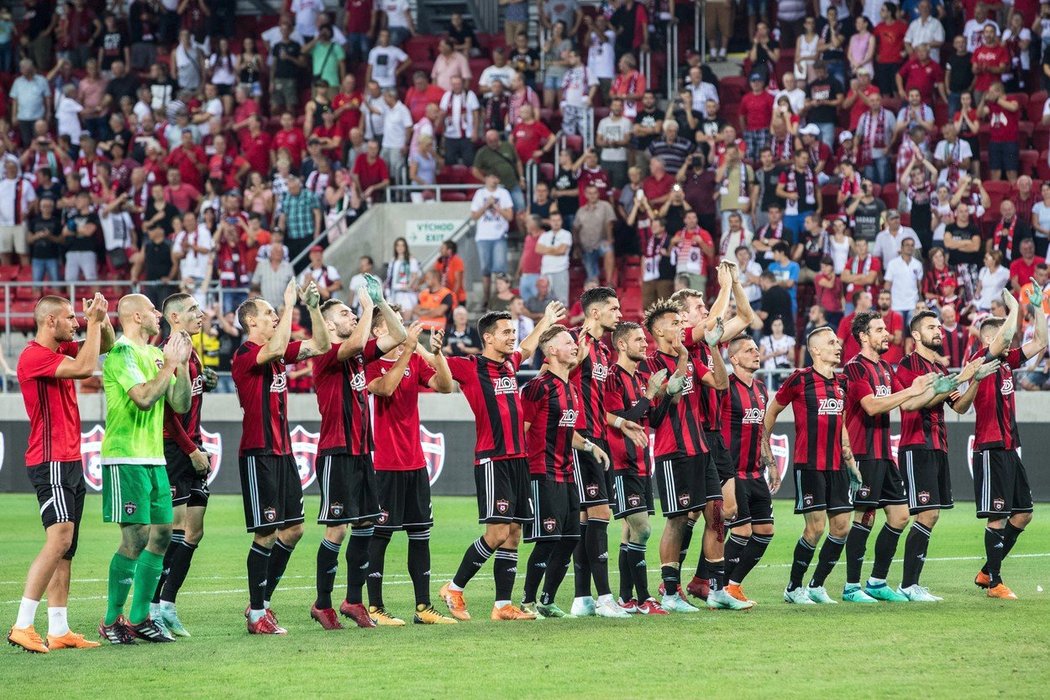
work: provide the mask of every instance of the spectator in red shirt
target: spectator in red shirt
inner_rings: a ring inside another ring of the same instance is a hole
[[[673,187],[676,181],[675,177],[667,173],[663,161],[659,158],[653,158],[649,163],[649,169],[650,175],[642,182],[642,188],[645,193],[646,199],[653,208],[657,210],[664,205],[670,196]]]
[[[270,171],[270,155],[272,144],[272,138],[269,133],[262,129],[262,120],[258,114],[253,114],[247,118],[247,129],[241,132],[239,137],[241,150],[244,158],[250,164],[250,169],[264,175]]]
[[[912,89],[918,90],[924,102],[932,105],[936,88],[943,101],[947,102],[947,92],[944,79],[944,72],[940,65],[930,59],[929,45],[921,43],[916,50],[915,56],[906,61],[897,74],[896,79],[897,91],[902,99],[906,99],[908,92]]]
[[[322,114],[321,123],[314,128],[310,138],[320,140],[320,145],[324,153],[333,164],[341,160],[345,135],[340,124],[336,120],[334,112],[327,111]]]
[[[281,128],[275,135],[273,139],[273,149],[271,153],[271,166],[275,166],[279,150],[287,150],[293,170],[298,170],[302,163],[303,153],[306,146],[305,138],[301,130],[295,128],[294,119],[291,113],[285,112],[280,117]]]
[[[168,168],[168,183],[164,190],[164,199],[181,212],[185,212],[195,210],[201,198],[201,192],[190,184],[183,182],[178,168]]]
[[[444,93],[442,89],[431,83],[425,71],[418,70],[413,73],[413,85],[407,90],[403,102],[408,108],[412,116],[413,122],[417,122],[424,117],[427,104],[434,103],[440,103]]]
[[[218,180],[223,183],[223,191],[239,188],[241,183],[251,168],[247,160],[234,152],[228,149],[226,138],[223,134],[216,134],[213,141],[215,153],[209,160],[209,177]]]
[[[1027,237],[1020,241],[1020,256],[1011,262],[1009,268],[1011,289],[1015,295],[1019,295],[1022,287],[1030,281],[1035,275],[1036,266],[1045,263],[1045,259],[1035,255],[1035,243],[1033,237]]]
[[[165,165],[178,169],[182,177],[182,181],[193,186],[199,190],[202,188],[204,177],[207,171],[207,157],[202,147],[193,143],[192,131],[187,128],[181,132],[181,144],[170,152],[164,161]]]
[[[1020,106],[1018,102],[1007,97],[1002,83],[997,81],[991,84],[979,104],[978,113],[980,118],[987,119],[990,126],[990,137],[988,147],[988,162],[992,180],[1002,180],[1002,170],[1012,184],[1017,178],[1019,163],[1019,136]]]
[[[909,23],[898,17],[897,5],[884,3],[880,9],[880,21],[872,30],[877,40],[877,48],[875,58],[875,70],[879,87],[883,95],[888,96],[894,94],[893,77],[897,72],[907,55],[905,48],[904,38],[908,29]]]
[[[370,48],[369,43],[369,37],[375,35],[375,31],[378,26],[379,13],[375,7],[373,0],[346,0],[345,6],[346,12],[346,33],[347,43],[346,47],[347,59],[351,65],[364,61],[367,57]]]
[[[239,135],[245,132],[249,127],[249,120],[251,116],[260,114],[260,108],[257,102],[249,96],[248,89],[242,86],[238,86],[234,91],[235,107],[233,111],[233,120],[232,129]]]
[[[344,134],[349,134],[351,130],[359,126],[362,116],[360,109],[363,101],[363,96],[356,88],[356,77],[351,73],[347,73],[342,80],[340,92],[333,97],[331,106],[334,111],[337,121],[342,128]]]
[[[532,161],[539,163],[543,158],[555,145],[556,137],[544,123],[536,118],[536,114],[531,105],[525,104],[520,111],[521,121],[512,128],[509,139],[514,146],[521,161],[525,163]]]
[[[857,125],[862,115],[871,108],[868,98],[875,94],[880,94],[880,89],[871,83],[871,73],[865,66],[857,70],[857,77],[851,81],[850,89],[842,105],[842,109],[849,109],[849,116],[850,131],[856,132]]]
[[[981,102],[983,96],[995,82],[999,81],[1002,74],[1008,71],[1011,63],[1009,51],[1000,43],[997,28],[993,25],[986,25],[982,31],[983,39],[983,45],[973,51],[972,61],[974,76],[973,90],[977,101]]]
[[[596,186],[601,200],[607,200],[610,186],[609,174],[600,168],[597,151],[593,147],[586,150],[577,163],[577,182],[579,190],[579,206],[583,206],[587,203],[586,190],[589,186]]]
[[[352,172],[355,184],[361,193],[362,198],[368,200],[375,198],[376,191],[383,189],[389,185],[390,181],[389,171],[387,165],[379,155],[380,149],[379,141],[373,140],[368,141],[366,151],[363,156],[356,159]]]
[[[766,84],[761,73],[756,72],[751,74],[749,82],[751,91],[742,96],[739,107],[739,114],[741,129],[746,144],[748,153],[756,154],[768,145],[773,110],[775,102],[773,94],[766,89]]]

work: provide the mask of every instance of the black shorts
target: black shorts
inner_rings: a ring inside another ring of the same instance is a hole
[[[83,461],[78,460],[65,462],[49,462],[27,467],[28,477],[37,494],[41,520],[45,530],[54,524],[69,522],[75,523],[72,542],[63,559],[71,560],[77,548],[80,521],[82,517],[86,492],[83,471]]]
[[[762,477],[750,479],[735,477],[735,491],[737,503],[737,516],[726,526],[731,528],[748,524],[772,524],[774,520],[773,515],[772,498],[767,481]]]
[[[165,440],[164,444],[166,468],[170,486],[173,506],[186,505],[190,507],[206,507],[208,503],[209,493],[207,482],[207,476],[198,474],[194,468],[190,459],[173,440]]]
[[[854,507],[851,493],[849,473],[845,470],[823,471],[801,468],[795,464],[794,473],[796,494],[795,513],[800,514],[811,512],[822,511],[832,514],[851,511]]]
[[[994,173],[1000,170],[1015,171],[1019,169],[1020,160],[1019,155],[1019,144],[1016,142],[989,142],[987,148],[989,168]]]
[[[621,519],[634,513],[645,512],[652,516],[655,511],[651,476],[641,476],[632,471],[619,471],[614,474],[613,507],[615,519]]]
[[[910,449],[906,448],[900,452],[900,461],[904,478],[910,514],[915,515],[923,511],[949,509],[954,506],[948,457],[947,453],[938,450]]]
[[[574,476],[581,508],[608,504],[610,497],[609,485],[610,481],[603,466],[597,462],[592,453],[580,450],[574,450]],[[608,455],[610,449],[605,441],[598,439],[591,439],[595,446],[601,449]]]
[[[475,479],[480,523],[527,523],[533,521],[533,508],[531,502],[531,482],[527,460],[523,458],[501,460],[488,460],[475,466]]]
[[[664,517],[674,517],[697,511],[703,510],[707,502],[722,499],[721,485],[716,468],[709,457],[709,453],[702,453],[693,456],[674,458],[657,458],[654,477],[656,481]]]
[[[292,455],[241,455],[238,460],[247,531],[251,532],[281,528],[300,523],[305,520],[302,485],[297,464]]]
[[[899,468],[892,460],[876,459],[858,459],[857,463],[862,479],[862,483],[858,488],[853,498],[855,509],[883,508],[889,505],[906,504],[908,500]]]
[[[983,519],[1001,519],[1016,513],[1029,513],[1033,511],[1033,500],[1026,472],[1020,458],[1014,450],[993,449],[984,451],[973,451],[973,472],[977,517]]]
[[[322,495],[317,524],[328,525],[340,525],[377,519],[380,509],[375,473],[370,455],[331,454],[317,457],[317,481]]]
[[[721,432],[717,431],[705,432],[705,439],[710,449],[710,453],[711,459],[715,466],[720,480],[720,484],[724,484],[731,479],[735,478],[736,474],[736,467],[728,450]]]
[[[378,492],[380,511],[376,521],[376,528],[391,531],[403,529],[410,531],[428,530],[433,524],[433,513],[428,469],[424,467],[407,471],[377,470],[375,476]]]
[[[534,517],[525,526],[525,541],[578,539],[580,535],[580,504],[576,485],[571,482],[557,482],[544,478],[533,478],[531,482],[531,495]]]

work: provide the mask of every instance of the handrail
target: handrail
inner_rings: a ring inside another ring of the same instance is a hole
[[[479,189],[483,187],[483,183],[447,183],[422,185],[408,183],[399,185],[391,185],[385,188],[386,195],[386,203],[397,203],[392,197],[393,193],[402,192],[407,193],[433,191],[437,194],[435,201],[442,201],[440,194],[444,191],[471,190]]]
[[[646,89],[652,89],[654,82],[651,70],[651,51],[647,50],[641,50],[638,58],[639,66],[639,70],[645,78],[645,85]]]
[[[694,49],[699,52],[702,60],[707,56],[706,37],[706,0],[700,0],[695,4],[694,23]]]
[[[667,27],[666,68],[666,88],[667,92],[666,96],[669,101],[674,99],[675,90],[677,85],[679,49],[677,25],[673,16]]]

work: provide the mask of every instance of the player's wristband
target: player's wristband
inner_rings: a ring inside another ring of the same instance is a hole
[[[613,427],[617,429],[620,429],[624,422],[624,418],[617,416],[614,422]]]
[[[584,439],[584,451],[589,453],[593,453],[595,445],[591,441]]]

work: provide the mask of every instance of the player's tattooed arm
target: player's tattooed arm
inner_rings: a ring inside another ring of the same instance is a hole
[[[312,324],[313,334],[311,338],[301,344],[296,360],[301,361],[311,357],[326,354],[331,348],[331,342],[325,322],[320,311],[320,292],[315,282],[311,281],[307,286],[298,290],[299,299],[308,309]]]
[[[1009,289],[1003,289],[1001,297],[1008,310],[1007,318],[989,345],[988,352],[989,357],[998,357],[1010,348],[1018,327],[1019,304]]]

